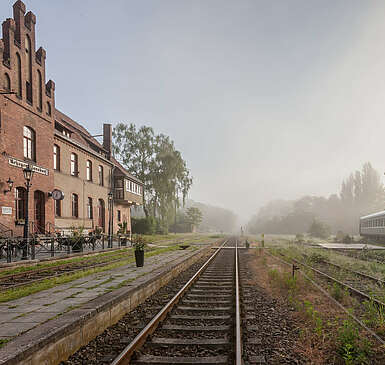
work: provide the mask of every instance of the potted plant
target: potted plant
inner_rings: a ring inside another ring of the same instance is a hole
[[[127,246],[128,237],[127,239],[128,231],[128,225],[127,221],[125,221],[123,222],[118,224],[119,228],[118,232],[117,232],[120,237],[121,246]]]
[[[85,237],[83,236],[83,232],[84,228],[82,227],[74,228],[74,226],[71,230],[71,236],[69,237],[70,243],[72,247],[72,251],[75,252],[82,252],[83,250],[83,246],[85,241]]]
[[[102,228],[100,227],[95,227],[94,232],[95,238],[99,240],[100,239],[102,238]]]
[[[144,239],[140,236],[135,236],[133,240],[133,244],[135,255],[136,266],[139,267],[143,267],[144,263],[144,252],[146,244],[145,245]]]

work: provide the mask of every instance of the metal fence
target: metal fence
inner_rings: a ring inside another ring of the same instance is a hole
[[[38,257],[51,257],[89,251],[98,251],[107,249],[131,246],[130,235],[109,236],[104,234],[93,234],[73,236],[69,235],[55,234],[57,235],[36,235],[26,239],[19,237],[0,237],[0,260],[5,259],[9,263],[13,261],[26,260],[34,260]]]

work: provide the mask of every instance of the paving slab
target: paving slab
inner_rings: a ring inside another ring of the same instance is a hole
[[[114,288],[118,288],[125,280],[134,280],[136,286],[146,280],[146,275],[169,264],[186,254],[182,251],[172,251],[145,259],[145,267],[141,268],[137,268],[134,263],[103,272],[94,274],[36,293],[26,297],[0,304],[0,336],[8,338],[16,336],[67,312],[71,311],[104,294]]]

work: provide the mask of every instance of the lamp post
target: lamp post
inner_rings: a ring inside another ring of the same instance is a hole
[[[113,233],[113,194],[111,190],[108,194],[109,217],[108,234],[108,248],[112,248],[113,247],[112,243]]]
[[[24,177],[26,181],[25,184],[26,188],[25,209],[25,219],[23,237],[24,238],[23,251],[22,260],[27,260],[28,252],[29,229],[29,194],[30,188],[32,185],[31,183],[33,175],[33,171],[30,166],[31,165],[27,165],[27,167],[23,169],[23,171]],[[34,257],[34,252],[33,255]]]

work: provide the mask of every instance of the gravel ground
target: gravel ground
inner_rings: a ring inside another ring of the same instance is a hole
[[[280,303],[276,300],[270,297],[262,288],[255,284],[252,284],[254,275],[250,263],[250,256],[243,250],[240,254],[241,283],[243,304],[243,339],[245,365],[251,364],[252,357],[261,356],[269,364],[307,364],[306,359],[300,358],[295,351],[294,345],[299,335],[299,332],[290,320],[293,309]]]

